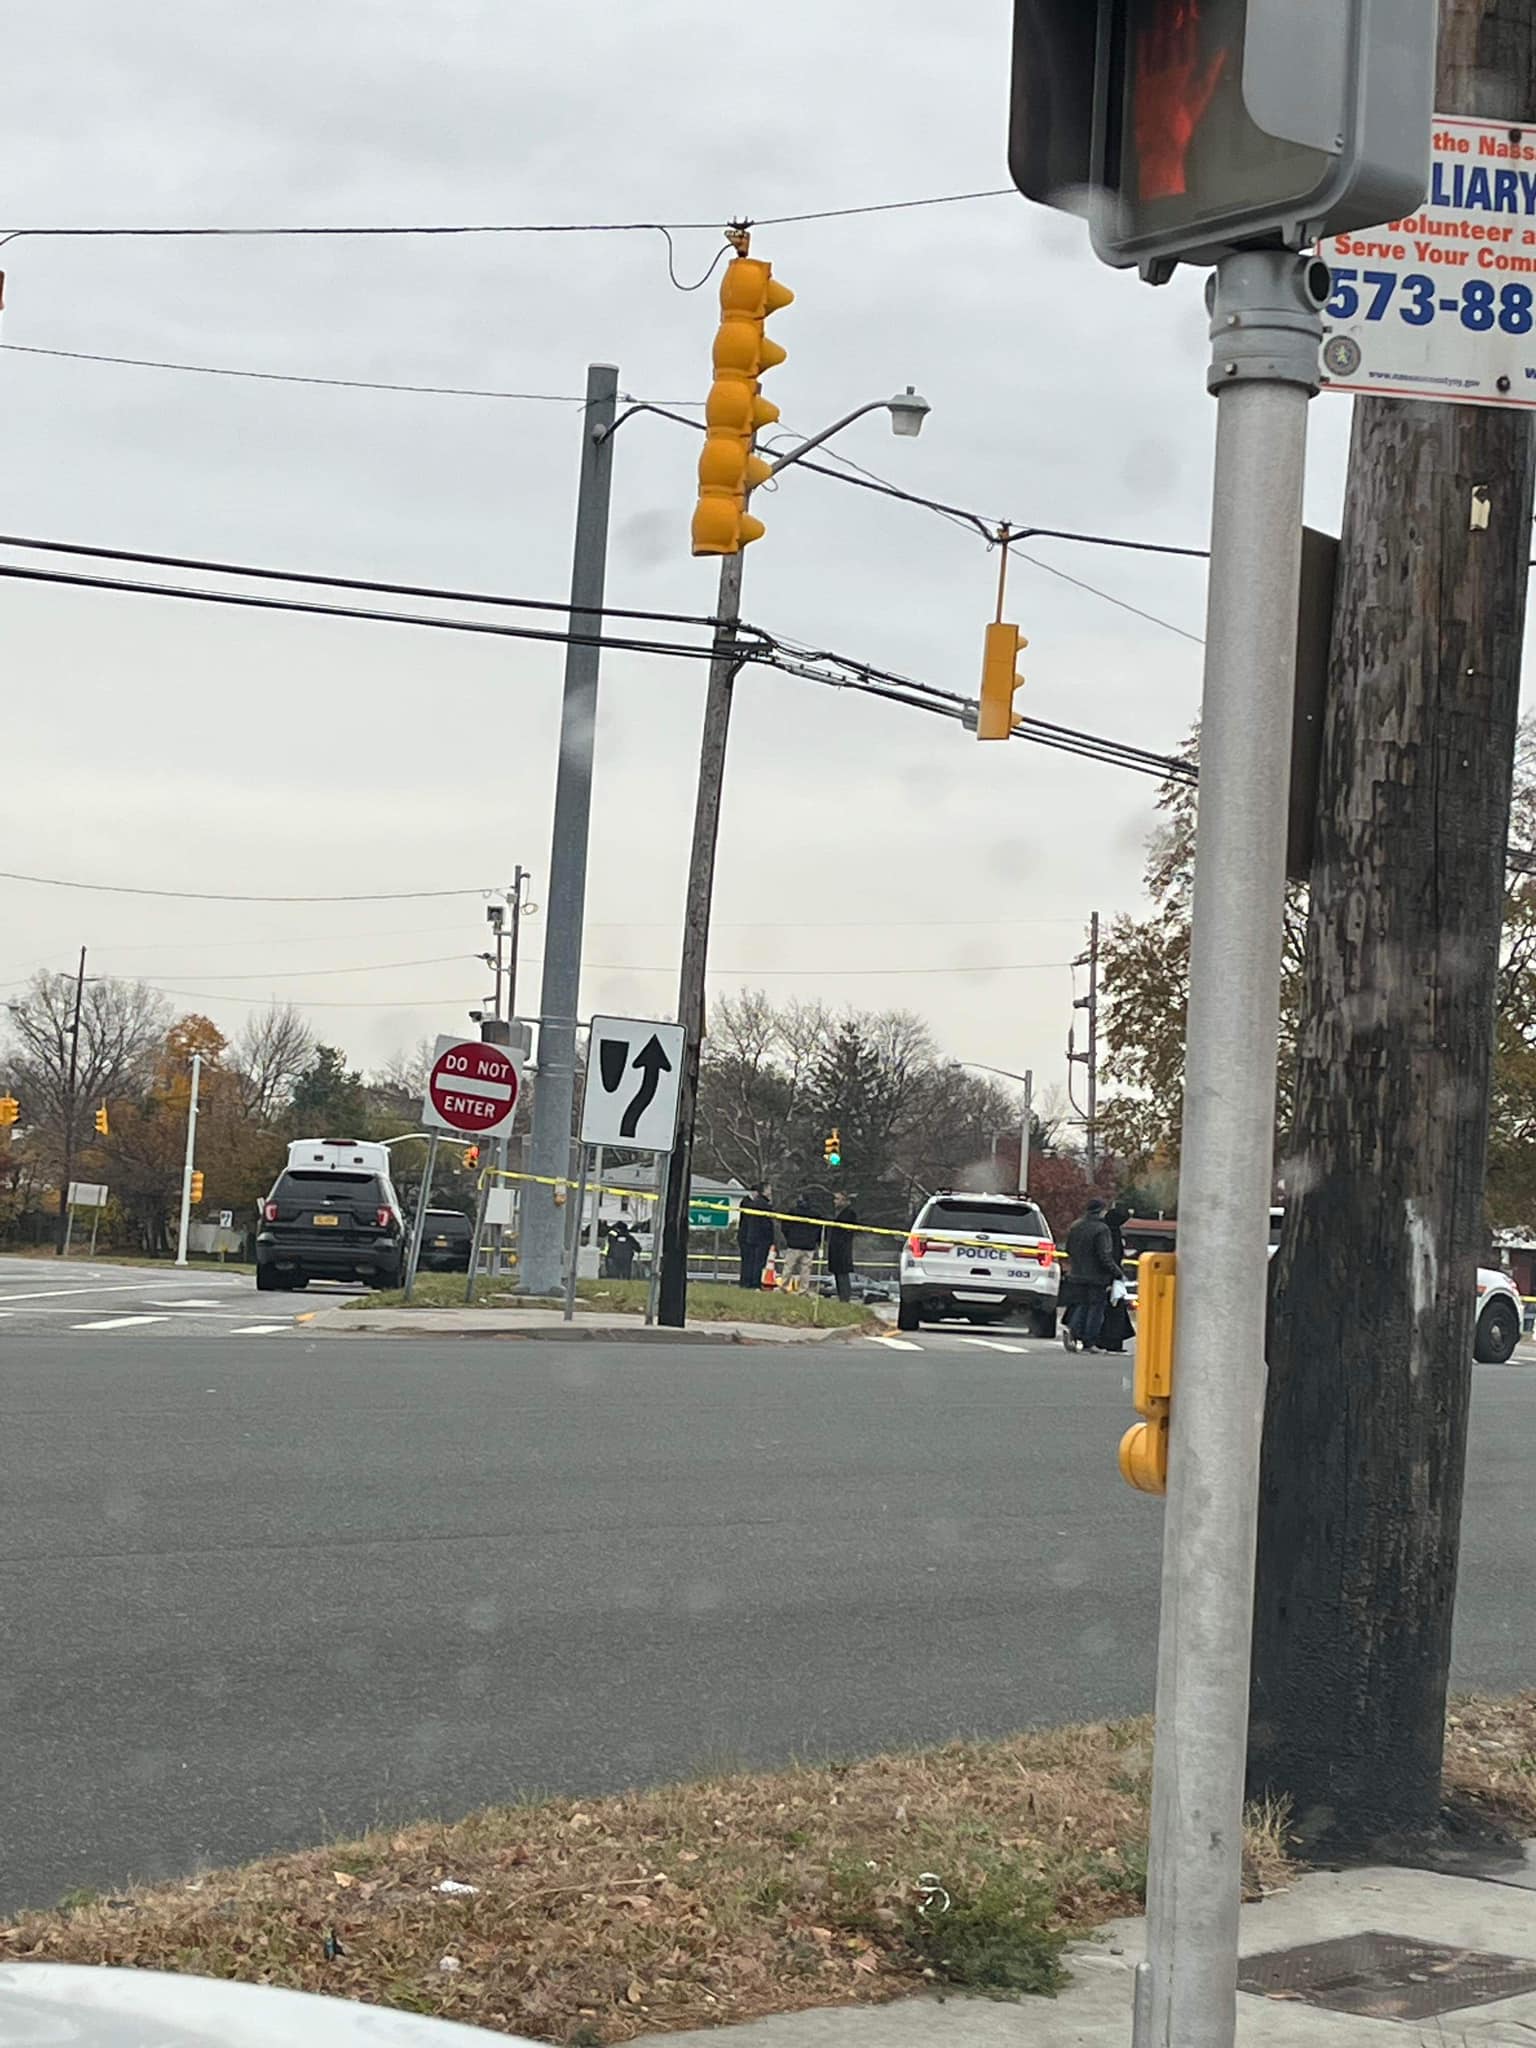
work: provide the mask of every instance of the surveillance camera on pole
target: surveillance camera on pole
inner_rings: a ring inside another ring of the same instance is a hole
[[[1265,1385],[1265,1311],[1307,405],[1319,387],[1328,268],[1304,252],[1322,236],[1375,226],[1413,212],[1428,189],[1438,0],[1015,0],[1010,172],[1025,197],[1088,216],[1097,255],[1161,284],[1181,262],[1216,266],[1207,290],[1212,350],[1206,381],[1219,400],[1202,722],[1200,809],[1192,908],[1176,1302],[1170,1272],[1160,1374],[1138,1388],[1147,1424],[1125,1448],[1126,1474],[1142,1489],[1167,1488],[1148,1892],[1148,1955],[1137,1971],[1133,2048],[1232,2048],[1236,2029],[1237,1945],[1260,1437]],[[999,640],[996,724],[1004,733],[1013,687]],[[1133,354],[1123,335],[1114,366],[1122,382]]]

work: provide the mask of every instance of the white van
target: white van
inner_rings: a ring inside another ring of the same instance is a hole
[[[291,1141],[288,1148],[287,1167],[289,1171],[371,1173],[379,1175],[387,1182],[390,1178],[391,1165],[388,1147],[382,1143],[345,1139],[306,1138]]]

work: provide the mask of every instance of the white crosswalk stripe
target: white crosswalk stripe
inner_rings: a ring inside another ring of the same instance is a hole
[[[1028,1355],[1028,1347],[1020,1344],[968,1336],[960,1336],[953,1340],[957,1342],[991,1350],[1016,1355]]]
[[[889,1349],[913,1352],[920,1352],[924,1347],[920,1344],[898,1337],[881,1337],[869,1340],[881,1345],[885,1348]]]
[[[118,1317],[81,1323],[71,1326],[74,1331],[97,1331],[116,1330],[170,1321],[172,1317],[162,1314]]]
[[[238,1336],[247,1336],[277,1334],[289,1329],[292,1325],[284,1324],[258,1324],[235,1329],[227,1334]]]

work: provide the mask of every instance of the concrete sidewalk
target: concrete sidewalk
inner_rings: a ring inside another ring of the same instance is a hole
[[[1469,2048],[1536,2044],[1536,1852],[1480,1861],[1478,1878],[1384,1868],[1307,1875],[1289,1890],[1242,1912],[1242,1976],[1255,1987],[1239,1994],[1238,2041],[1282,2048],[1348,2048],[1464,2044]],[[1058,1999],[1005,2003],[961,1997],[788,2015],[732,2029],[645,2037],[673,2048],[957,2048],[1130,2048],[1134,1968],[1144,1952],[1144,1922],[1116,1923],[1069,1955],[1071,1983]],[[1330,1943],[1323,1955],[1284,1955]]]
[[[572,1322],[566,1324],[559,1309],[508,1309],[403,1307],[371,1309],[342,1305],[295,1317],[308,1333],[352,1335],[497,1338],[547,1341],[658,1344],[821,1344],[847,1340],[863,1334],[856,1328],[821,1329],[803,1326],[729,1321],[691,1322],[685,1331],[646,1325],[639,1316],[608,1316],[579,1307]]]

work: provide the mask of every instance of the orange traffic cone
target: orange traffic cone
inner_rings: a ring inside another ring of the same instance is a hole
[[[761,1287],[765,1290],[775,1290],[778,1285],[776,1269],[776,1249],[770,1245],[761,1281]]]

